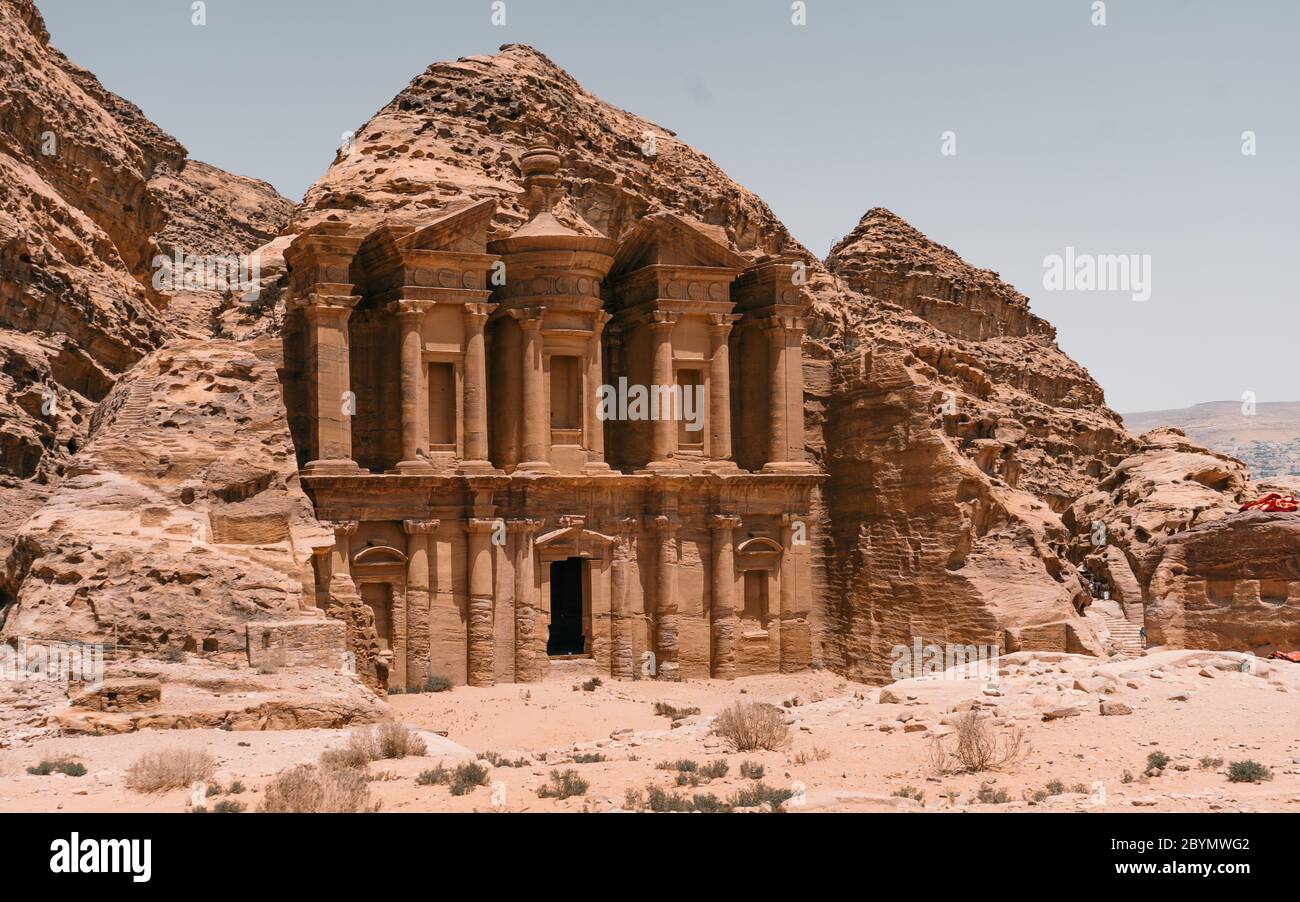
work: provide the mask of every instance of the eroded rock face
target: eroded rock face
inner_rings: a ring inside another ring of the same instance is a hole
[[[51,47],[42,19],[31,0],[0,0],[0,291],[0,508],[29,512],[36,507],[84,441],[90,413],[124,371],[186,326],[168,314],[169,296],[153,287],[156,256],[174,254],[242,254],[270,240],[284,223],[291,205],[264,183],[237,177],[188,159],[183,146],[152,123],[135,106],[103,88],[95,78]],[[19,517],[0,517],[0,555],[6,554]]]
[[[313,520],[307,499],[298,488],[293,451],[279,398],[277,341],[240,342],[211,340],[176,344],[150,354],[122,378],[95,414],[86,446],[70,461],[65,479],[18,534],[6,579],[18,599],[5,624],[4,635],[39,639],[92,641],[126,649],[244,653],[248,621],[296,618],[316,607],[311,548],[332,543],[332,537]]]
[[[1145,626],[1149,643],[1179,647],[1250,651],[1263,655],[1279,648],[1290,650],[1300,644],[1300,514],[1239,511],[1241,505],[1273,487],[1252,482],[1244,463],[1190,443],[1180,429],[1164,428],[1142,435],[1140,449],[1118,465],[1096,490],[1078,499],[1064,517],[1072,532],[1069,555],[1101,579],[1101,587],[1122,605],[1128,618]]]

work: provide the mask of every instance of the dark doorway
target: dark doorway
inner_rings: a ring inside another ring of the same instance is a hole
[[[579,655],[585,653],[584,619],[583,614],[583,559],[575,557],[552,562],[550,566],[550,582],[551,618],[547,648],[547,655]]]

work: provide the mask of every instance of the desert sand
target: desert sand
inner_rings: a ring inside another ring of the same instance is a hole
[[[427,755],[369,764],[371,798],[384,811],[580,812],[625,810],[628,791],[655,785],[681,794],[710,793],[723,800],[754,781],[739,774],[742,761],[762,764],[764,785],[794,791],[783,810],[794,813],[816,811],[1296,811],[1300,805],[1300,740],[1292,732],[1300,667],[1225,652],[1156,651],[1144,657],[1105,663],[1086,656],[1026,652],[1002,657],[996,689],[979,677],[962,678],[959,670],[876,688],[847,681],[829,672],[742,678],[730,683],[709,680],[601,682],[588,692],[581,685],[596,674],[587,661],[556,665],[547,681],[529,686],[510,685],[391,697],[393,714],[427,740]],[[177,747],[208,750],[219,762],[213,783],[226,787],[238,779],[247,789],[233,798],[255,811],[267,782],[284,768],[316,761],[323,750],[345,746],[349,730],[148,730],[113,736],[63,736],[0,752],[0,811],[187,811],[193,806],[188,788],[147,795],[125,788],[125,771],[144,752]],[[936,775],[930,766],[930,737],[949,732],[956,713],[971,706],[989,712],[995,733],[1024,730],[1026,750],[1017,762],[993,772]],[[783,750],[737,753],[710,730],[713,716],[736,701],[761,701],[780,706],[791,733]],[[442,763],[450,767],[485,753],[525,766],[490,766],[486,784],[457,797],[444,785],[416,785],[417,775]],[[676,787],[676,772],[655,765],[681,759],[729,763],[727,774],[694,787]],[[553,769],[574,770],[590,785],[585,793],[562,801],[537,796]],[[83,777],[29,775],[25,768],[61,756],[74,757],[88,769]],[[1272,778],[1261,783],[1232,783],[1225,774],[1231,761],[1254,760],[1271,769]],[[655,701],[701,712],[675,722],[654,712]],[[975,797],[984,785],[1006,792],[1009,802],[984,805]],[[1171,760],[1158,775],[1145,774],[1149,754],[1159,751]],[[1101,702],[1129,707],[1132,715],[1101,716]],[[923,801],[894,795],[908,786],[924,794]],[[574,764],[574,755],[603,755],[604,761]]]

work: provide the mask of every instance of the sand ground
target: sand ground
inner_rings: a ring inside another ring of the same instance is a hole
[[[605,811],[628,807],[627,792],[654,786],[686,794],[707,793],[725,799],[756,781],[740,774],[742,761],[763,766],[763,784],[792,791],[788,812],[967,810],[1034,811],[1300,811],[1300,665],[1253,661],[1242,671],[1243,655],[1167,650],[1125,662],[1056,654],[1021,654],[1003,657],[996,685],[958,671],[894,684],[884,691],[823,672],[717,681],[610,681],[586,691],[580,685],[596,673],[588,661],[557,663],[544,683],[390,697],[393,716],[421,732],[429,747],[427,755],[369,764],[372,797],[387,811]],[[190,789],[145,795],[126,788],[126,769],[146,751],[181,747],[206,749],[219,762],[214,782],[225,787],[238,779],[247,790],[235,798],[255,811],[268,781],[287,766],[315,762],[323,749],[343,747],[349,730],[229,731],[217,730],[152,730],[113,736],[61,736],[0,752],[0,811],[185,811],[192,805]],[[1024,731],[1023,755],[996,772],[936,774],[930,762],[932,737],[949,733],[962,708],[989,713],[991,729],[999,736]],[[713,715],[740,700],[780,705],[791,734],[782,750],[738,753],[710,730]],[[453,764],[492,752],[519,766],[491,766],[486,785],[455,797],[446,785],[417,785],[415,776],[441,763]],[[704,766],[721,758],[729,763],[726,776],[679,789],[676,771],[656,767],[661,762],[688,759]],[[538,797],[552,770],[575,770],[590,785],[583,795],[561,800]],[[74,757],[88,769],[83,777],[29,775],[26,767],[60,756]],[[1269,767],[1273,778],[1259,783],[1230,783],[1228,764],[1249,759]],[[654,702],[701,711],[675,722],[654,712]],[[1159,775],[1145,775],[1149,754],[1159,751],[1171,760]],[[1009,803],[981,804],[977,793],[984,786],[1007,793]],[[1101,701],[1131,707],[1129,715],[1101,716]],[[909,786],[924,800],[893,795]],[[605,759],[575,764],[574,754]]]

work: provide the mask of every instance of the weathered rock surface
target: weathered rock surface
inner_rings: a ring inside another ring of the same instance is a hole
[[[95,78],[51,47],[44,23],[31,0],[0,0],[0,509],[0,557],[7,553],[14,527],[39,504],[84,439],[90,413],[122,373],[177,332],[166,310],[170,299],[151,285],[158,254],[245,254],[275,236],[291,206],[264,183],[234,176],[188,159],[183,146],[150,122],[135,106],[103,88]]]
[[[313,520],[307,500],[298,488],[294,456],[279,398],[277,341],[242,342],[211,340],[177,344],[152,353],[122,378],[95,414],[86,446],[70,461],[64,481],[18,534],[7,580],[19,599],[5,626],[5,634],[47,639],[97,641],[128,648],[244,652],[247,621],[291,617],[315,606],[310,564],[313,545],[329,545],[333,538]]]
[[[1269,486],[1252,483],[1244,463],[1194,445],[1176,428],[1154,430],[1142,437],[1140,449],[1118,465],[1096,490],[1078,499],[1064,517],[1072,532],[1070,555],[1101,581],[1101,588],[1122,605],[1131,620],[1135,604],[1150,643],[1178,647],[1250,651],[1263,654],[1300,645],[1300,513],[1239,512],[1240,504],[1264,493]]]

